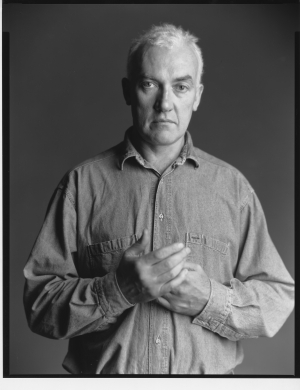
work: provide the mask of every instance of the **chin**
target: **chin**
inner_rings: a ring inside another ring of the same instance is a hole
[[[155,133],[154,135],[153,133],[152,141],[157,145],[169,145],[174,143],[178,141],[184,135],[175,134],[169,131],[160,130],[156,130]]]

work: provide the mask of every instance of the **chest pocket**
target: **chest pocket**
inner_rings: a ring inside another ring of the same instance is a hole
[[[228,268],[229,254],[229,244],[207,235],[195,233],[188,232],[185,236],[185,245],[191,249],[191,252],[188,257],[187,261],[196,263],[201,265],[209,277],[213,277],[214,279],[219,281],[223,280],[225,273],[227,273],[226,269]]]
[[[134,235],[123,237],[108,241],[92,244],[87,247],[89,256],[90,266],[92,272],[92,276],[95,277],[100,276],[98,277],[104,276],[108,273],[113,271],[117,268],[120,261],[125,250],[135,243],[137,241],[137,237],[134,233]]]

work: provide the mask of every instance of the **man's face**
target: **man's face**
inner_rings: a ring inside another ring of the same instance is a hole
[[[171,49],[155,46],[150,46],[144,52],[136,66],[134,74],[124,93],[127,103],[131,105],[134,129],[138,134],[142,141],[152,145],[169,145],[175,143],[183,137],[188,127],[192,114],[198,107],[203,88],[203,86],[197,82],[198,62],[196,56],[190,47],[186,46],[177,46]]]

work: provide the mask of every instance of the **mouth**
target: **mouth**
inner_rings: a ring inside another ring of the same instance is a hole
[[[170,120],[155,120],[152,122],[157,123],[171,123],[176,124],[174,121]]]

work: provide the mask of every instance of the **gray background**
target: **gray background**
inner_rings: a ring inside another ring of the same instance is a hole
[[[120,142],[127,127],[131,125],[130,110],[122,99],[121,79],[124,75],[127,52],[131,39],[155,23],[168,22],[183,26],[199,37],[205,64],[203,81],[205,88],[200,106],[193,118],[189,129],[197,146],[237,167],[248,179],[258,194],[266,215],[271,236],[289,271],[294,275],[294,77],[294,34],[297,29],[298,5],[41,5],[3,4],[3,30],[10,32],[10,174],[11,186],[10,225],[10,374],[66,374],[61,365],[67,346],[67,341],[50,340],[31,333],[27,325],[22,304],[22,297],[24,281],[22,270],[42,223],[49,199],[60,179],[70,167]],[[292,314],[274,339],[244,340],[245,361],[235,370],[236,374],[286,375],[294,373],[294,314]]]

